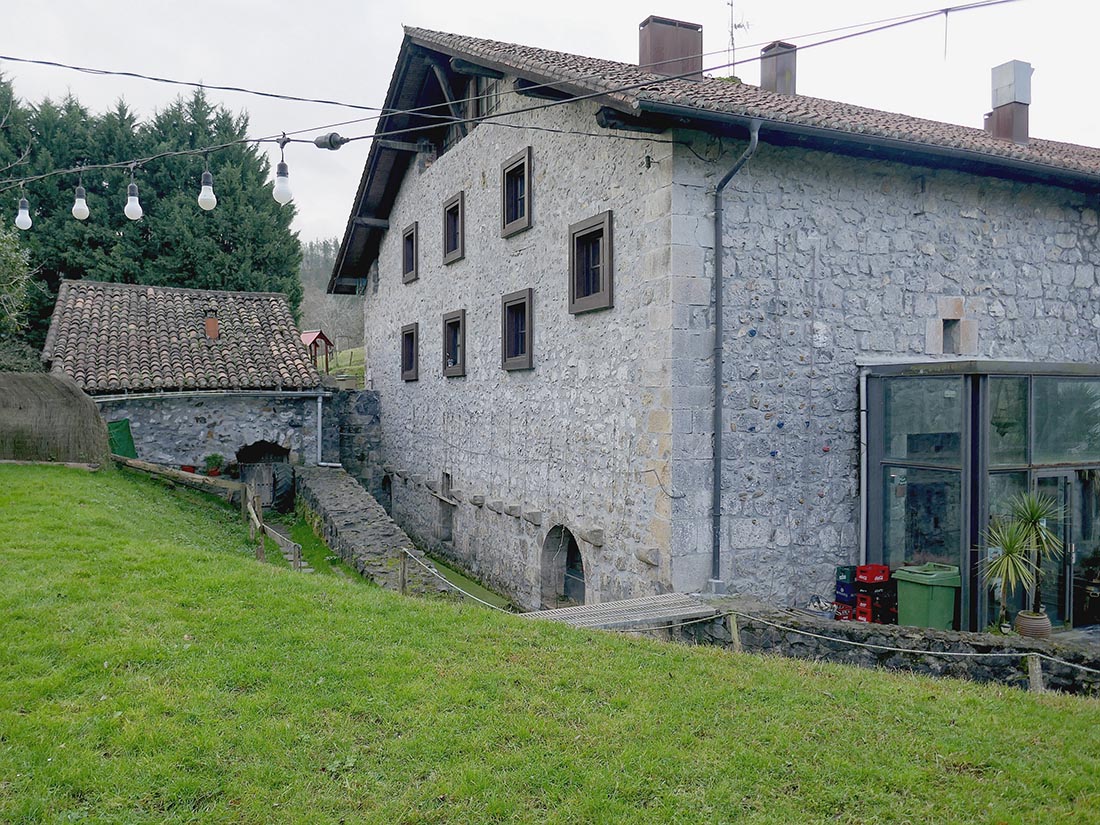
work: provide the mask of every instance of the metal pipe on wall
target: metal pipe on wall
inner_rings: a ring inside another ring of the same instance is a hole
[[[750,125],[750,144],[715,188],[714,241],[714,290],[715,330],[713,354],[713,390],[714,394],[712,459],[713,463],[712,488],[712,560],[710,586],[713,591],[718,592],[724,589],[721,579],[721,497],[723,422],[723,402],[722,381],[724,369],[723,266],[723,208],[722,195],[725,188],[733,178],[754,155],[758,146],[760,121],[754,119]]]

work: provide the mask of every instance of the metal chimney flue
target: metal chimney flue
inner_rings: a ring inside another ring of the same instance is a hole
[[[1029,107],[1031,100],[1031,77],[1034,70],[1028,62],[1014,60],[992,68],[992,111],[985,115],[985,128],[993,137],[1025,145],[1029,142]]]
[[[683,76],[687,79],[702,79],[703,57],[702,25],[655,16],[650,16],[639,25],[639,67],[647,71],[668,76]]]
[[[761,52],[761,89],[780,94],[791,95],[796,95],[796,46],[788,43],[776,41],[763,48]]]

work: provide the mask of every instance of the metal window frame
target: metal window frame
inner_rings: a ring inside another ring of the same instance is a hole
[[[401,369],[401,379],[406,382],[418,380],[419,338],[418,321],[402,326],[399,341]],[[405,362],[405,344],[406,336],[412,334],[412,363],[408,365]]]
[[[461,377],[466,375],[466,313],[465,309],[462,309],[443,314],[442,319],[442,373],[444,377]],[[448,326],[453,323],[458,323],[458,357],[454,366],[449,366],[447,349],[448,343]]]
[[[418,222],[415,221],[405,228],[402,234],[401,252],[402,268],[402,283],[409,283],[418,279],[418,264],[419,254],[418,231]],[[407,262],[405,258],[406,241],[412,236],[412,265],[410,269],[406,269]]]
[[[531,147],[527,146],[504,162],[501,167],[501,238],[507,238],[530,228],[532,224],[531,211]],[[518,168],[522,168],[525,196],[523,214],[512,221],[508,222],[508,179]]]
[[[442,235],[443,264],[451,264],[464,258],[464,189],[445,201],[443,205]],[[448,236],[447,227],[448,213],[453,209],[457,209],[458,238],[456,248],[448,250]]]
[[[573,224],[569,228],[569,264],[568,275],[569,313],[574,315],[596,310],[613,308],[613,259],[612,210],[607,210],[589,218]],[[603,239],[600,252],[601,285],[599,290],[586,296],[578,297],[576,293],[577,269],[578,263],[577,246],[585,237],[599,233]]]
[[[501,368],[508,371],[533,369],[533,359],[534,337],[535,328],[533,310],[533,289],[527,288],[503,295],[501,306]],[[509,308],[518,305],[524,305],[526,314],[526,347],[523,353],[512,357],[508,356],[508,312]]]

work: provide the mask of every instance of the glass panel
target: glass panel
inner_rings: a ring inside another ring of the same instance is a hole
[[[1008,514],[1010,501],[1021,493],[1027,492],[1028,487],[1027,474],[1024,470],[1020,472],[990,473],[988,480],[988,511],[992,516]]]
[[[450,253],[456,251],[459,247],[459,208],[456,206],[446,211],[446,221],[447,229],[446,236],[447,240],[445,252]]]
[[[521,303],[511,305],[507,308],[508,320],[508,357],[518,357],[526,354],[526,305]]]
[[[447,323],[447,341],[446,345],[447,359],[447,366],[450,367],[456,366],[459,362],[461,354],[459,350],[460,338],[460,326],[458,321],[453,321]]]
[[[1072,617],[1074,626],[1100,625],[1100,470],[1076,470],[1076,487],[1078,494],[1075,498],[1072,526],[1073,545],[1070,549],[1073,562]]]
[[[961,465],[961,433],[963,414],[963,379],[959,377],[932,378],[890,378],[884,380],[885,429],[885,453],[889,458],[927,463]]]
[[[883,559],[893,569],[906,565],[934,562],[958,565],[960,558],[961,520],[961,477],[959,472],[888,466],[884,468]]]
[[[989,461],[991,466],[1020,465],[1027,462],[1027,379],[1022,377],[990,377],[989,382]]]
[[[1037,376],[1033,380],[1034,402],[1034,463],[1091,462],[1100,460],[1100,380]]]
[[[1039,581],[1041,600],[1052,623],[1056,626],[1065,622],[1067,618],[1066,603],[1067,573],[1064,555],[1056,558],[1044,558],[1041,563],[1042,574]],[[1057,475],[1037,478],[1037,492],[1052,499],[1062,510],[1063,517],[1047,525],[1062,542],[1065,547],[1069,542],[1069,517],[1071,513],[1070,489],[1071,475]],[[1028,602],[1027,609],[1031,609],[1032,605]]]

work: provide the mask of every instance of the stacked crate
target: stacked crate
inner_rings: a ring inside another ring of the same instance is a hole
[[[897,624],[897,598],[896,583],[891,579],[889,568],[884,565],[862,565],[858,566],[840,566],[836,568],[836,587],[834,603],[834,618],[843,621],[858,621],[888,624]]]

